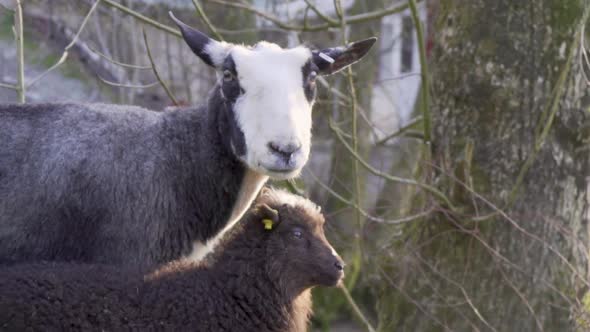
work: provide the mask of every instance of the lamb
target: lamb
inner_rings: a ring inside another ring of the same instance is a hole
[[[65,263],[32,263],[7,267],[0,271],[0,330],[12,331],[29,330],[106,330],[110,331],[136,330],[255,331],[305,331],[311,310],[310,288],[317,286],[334,286],[343,278],[343,263],[326,239],[323,230],[324,219],[317,206],[307,200],[280,190],[264,188],[252,207],[244,216],[242,221],[224,239],[207,263],[180,261],[170,263],[144,276],[136,271],[110,265]]]
[[[0,242],[0,264],[37,261],[68,261],[122,264],[154,265],[183,257],[199,260],[243,214],[268,178],[287,179],[298,175],[309,156],[311,132],[311,110],[314,102],[316,75],[329,75],[357,61],[366,54],[374,42],[373,38],[348,45],[319,51],[302,46],[284,50],[275,44],[262,41],[251,47],[216,41],[179,21],[172,15],[189,47],[207,64],[218,70],[219,78],[203,107],[157,112],[137,107],[100,104],[74,104],[0,105]]]

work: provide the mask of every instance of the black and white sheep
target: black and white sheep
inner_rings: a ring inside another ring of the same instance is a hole
[[[68,263],[36,263],[6,267],[0,271],[0,329],[7,331],[100,330],[115,331],[126,330],[151,331],[155,330],[232,331],[256,332],[273,331],[305,331],[311,310],[310,288],[317,286],[334,286],[343,278],[343,263],[323,235],[324,218],[313,203],[282,191],[264,189],[252,208],[246,213],[243,220],[224,241],[208,263],[198,263],[182,261],[170,263],[162,268],[146,275],[115,266]]]
[[[375,39],[368,39],[343,47],[314,51],[302,46],[284,50],[275,44],[262,41],[251,47],[215,41],[173,17],[193,52],[220,73],[220,78],[210,94],[205,107],[156,112],[137,107],[100,104],[72,104],[0,105],[0,264],[39,260],[146,264],[161,263],[185,256],[200,258],[233,223],[243,214],[268,178],[286,179],[297,175],[308,159],[311,133],[311,109],[314,101],[316,76],[335,72],[357,61],[368,52]]]

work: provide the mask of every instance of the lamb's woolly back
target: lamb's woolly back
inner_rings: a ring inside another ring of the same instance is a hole
[[[332,254],[332,249],[320,230],[324,220],[317,206],[280,190],[264,189],[214,260],[206,264],[189,263],[179,260],[146,275],[137,270],[103,265],[50,264],[22,265],[0,270],[0,330],[39,329],[124,330],[128,329],[149,330],[184,329],[188,327],[200,331],[298,331],[305,331],[311,311],[311,288],[318,285],[334,285],[342,276],[341,271],[333,267],[340,260]],[[275,223],[272,230],[265,229],[262,219],[274,218]],[[293,236],[293,229],[304,232],[303,242]]]

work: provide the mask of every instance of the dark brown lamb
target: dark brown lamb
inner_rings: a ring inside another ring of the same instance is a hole
[[[158,330],[229,331],[259,332],[270,331],[305,331],[311,311],[310,289],[315,286],[335,286],[343,276],[343,263],[325,238],[323,229],[324,219],[318,208],[308,200],[277,190],[265,189],[239,225],[213,255],[210,263],[198,264],[176,261],[146,275],[134,270],[102,265],[54,263],[18,265],[0,270],[0,331],[106,330],[111,331],[131,330],[146,331]]]

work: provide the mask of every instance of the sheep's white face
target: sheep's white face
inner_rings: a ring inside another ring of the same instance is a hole
[[[374,38],[351,44],[347,47],[330,48],[320,51],[313,51],[305,47],[283,49],[274,43],[260,42],[251,47],[216,41],[179,21],[171,15],[180,28],[186,42],[203,61],[217,69],[219,81],[213,95],[222,107],[223,133],[233,153],[251,169],[277,179],[287,179],[297,176],[308,160],[310,149],[312,118],[312,108],[316,93],[315,80],[318,75],[325,75],[334,73],[357,61],[366,54],[375,41]]]
[[[310,76],[315,75],[308,71],[304,72],[304,68],[311,58],[311,51],[303,47],[284,50],[275,44],[259,43],[253,48],[233,46],[223,65],[231,67],[231,62],[235,63],[235,69],[224,68],[220,81],[222,86],[227,85],[227,71],[234,75],[240,90],[238,97],[233,101],[233,112],[239,128],[244,135],[245,145],[244,149],[236,148],[234,152],[252,169],[275,178],[283,179],[297,176],[308,160],[310,149],[312,118],[312,108],[315,92],[315,84]]]

